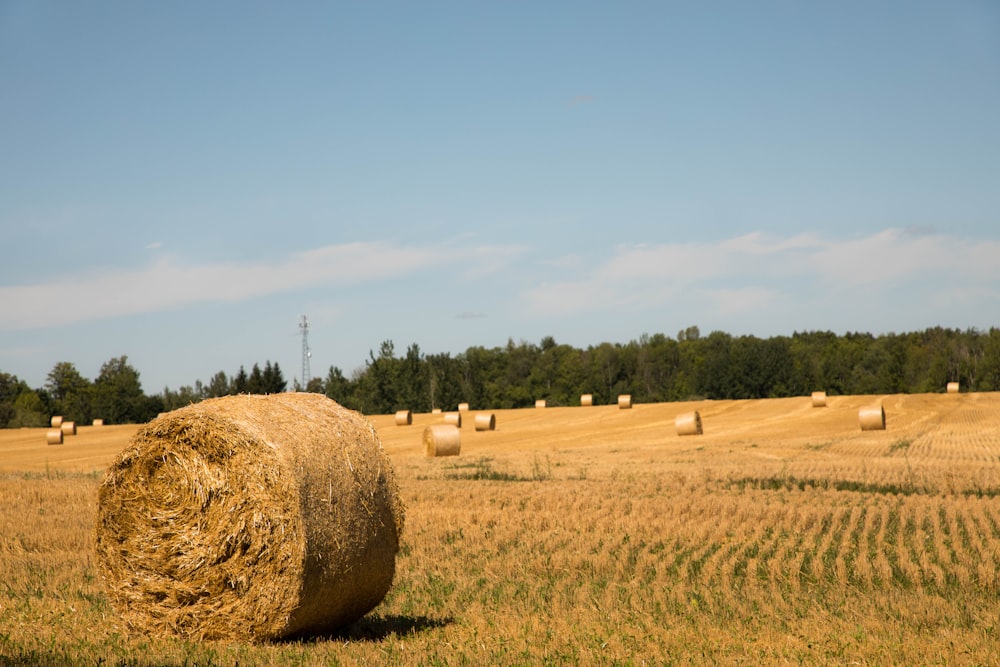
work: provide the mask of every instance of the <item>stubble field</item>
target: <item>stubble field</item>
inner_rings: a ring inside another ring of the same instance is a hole
[[[1000,393],[830,397],[825,408],[813,408],[809,398],[655,404],[494,411],[498,430],[475,432],[471,412],[464,416],[460,457],[427,459],[420,440],[424,426],[442,421],[442,415],[415,415],[411,426],[395,426],[393,416],[370,416],[394,465],[408,512],[395,584],[381,607],[335,636],[257,646],[222,642],[202,643],[124,636],[96,578],[92,553],[96,492],[104,468],[138,427],[84,427],[61,446],[45,446],[44,429],[0,432],[0,664],[591,664],[991,664],[1000,653]],[[886,431],[861,431],[857,410],[881,401],[887,413]],[[698,409],[704,422],[704,435],[679,437],[673,425],[676,414]]]

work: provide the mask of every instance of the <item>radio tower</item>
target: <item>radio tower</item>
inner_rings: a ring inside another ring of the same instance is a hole
[[[308,336],[309,322],[306,315],[303,315],[299,324],[302,337],[302,385],[303,391],[307,390],[310,379],[310,361],[311,353],[308,342]]]

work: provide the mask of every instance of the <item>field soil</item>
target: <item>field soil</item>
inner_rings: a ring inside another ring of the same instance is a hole
[[[536,408],[464,412],[459,457],[426,458],[422,442],[423,427],[444,422],[444,415],[415,414],[411,425],[397,426],[393,415],[369,415],[395,467],[408,513],[395,583],[382,606],[335,636],[261,645],[134,637],[121,632],[95,573],[92,553],[96,494],[104,469],[139,426],[81,427],[61,445],[46,445],[44,428],[0,431],[0,664],[712,664],[991,664],[1000,651],[1000,393],[864,396],[828,396],[826,407],[813,407],[809,397],[761,400]],[[861,431],[858,410],[878,403],[885,407],[885,431]],[[677,436],[674,418],[696,409],[702,418],[703,435]],[[475,431],[474,416],[487,411],[496,416],[495,431]]]

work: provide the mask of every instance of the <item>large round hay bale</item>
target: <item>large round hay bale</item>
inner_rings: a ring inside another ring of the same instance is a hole
[[[811,394],[812,407],[826,407],[826,403],[827,397],[825,391],[816,391]]]
[[[431,412],[433,414],[440,414],[442,413],[442,409],[440,408],[433,408]]]
[[[393,471],[374,428],[360,415],[319,394],[299,392],[268,395],[239,395],[210,399],[170,412],[142,427],[109,468],[99,490],[95,546],[98,570],[113,606],[128,629],[142,633],[202,639],[266,640],[329,631],[355,621],[381,602],[392,583],[404,513]]]
[[[395,424],[401,426],[412,425],[412,412],[409,410],[400,410],[395,413]]]
[[[63,431],[59,428],[47,430],[46,437],[46,441],[48,445],[52,445],[63,444]]]
[[[946,386],[947,393],[959,393],[960,387],[959,382],[948,382]]]
[[[423,442],[426,457],[456,456],[460,454],[461,435],[458,427],[450,424],[438,424],[425,427],[423,435]]]
[[[618,396],[617,402],[619,409],[631,409],[632,405],[632,399],[631,395],[627,394],[622,394]]]
[[[675,427],[676,431],[679,436],[694,435],[701,435],[703,431],[702,421],[698,410],[686,413],[680,414],[675,417]]]
[[[535,408],[545,408],[547,404],[546,400],[544,399],[539,399],[535,401]]]
[[[474,425],[476,431],[491,431],[496,429],[496,421],[494,413],[482,413],[475,416]]]
[[[467,411],[471,408],[469,408],[469,403],[465,402],[461,403],[459,403],[457,407],[458,411],[463,412]]]
[[[64,436],[71,435],[76,435],[77,431],[75,421],[65,421],[65,420],[61,422],[60,428]]]
[[[56,429],[61,427],[63,420],[63,416],[52,416],[50,420],[50,424],[51,428]]]
[[[101,418],[95,418],[92,422],[92,426],[97,427],[103,427],[104,425],[104,420]]]
[[[450,425],[461,428],[462,424],[462,413],[458,412],[449,412],[444,414],[444,423]]]
[[[580,405],[584,407],[589,407],[593,405],[593,398],[592,394],[582,394],[580,398]]]
[[[886,426],[885,411],[882,405],[861,408],[859,411],[859,421],[861,430],[885,430]]]

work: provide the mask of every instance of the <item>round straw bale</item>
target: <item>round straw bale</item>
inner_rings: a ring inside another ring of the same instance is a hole
[[[883,405],[878,405],[859,409],[859,421],[861,430],[885,430],[886,426],[885,412]]]
[[[462,425],[462,414],[459,412],[449,412],[444,414],[444,420],[445,424],[453,425],[460,428]]]
[[[700,435],[703,433],[702,420],[698,411],[693,411],[675,416],[675,425],[676,431],[679,436],[692,435]]]
[[[396,425],[403,426],[412,424],[412,412],[409,410],[400,410],[395,413],[395,421]]]
[[[460,442],[461,436],[458,427],[450,424],[438,424],[425,427],[423,438],[424,449],[426,457],[456,456],[460,454]]]
[[[582,394],[580,400],[581,406],[588,407],[593,405],[593,398],[592,394]]]
[[[52,429],[47,431],[46,436],[47,445],[63,444],[63,431],[60,429]]]
[[[617,402],[620,409],[631,409],[632,405],[632,400],[631,395],[627,394],[622,394],[618,396]]]
[[[462,412],[470,410],[469,409],[469,403],[465,402],[461,403],[459,403],[457,407],[458,411]]]
[[[957,382],[948,382],[946,388],[948,393],[959,393],[960,388],[960,384]]]
[[[538,408],[545,408],[547,404],[545,399],[537,399],[535,403],[535,407]]]
[[[482,413],[475,416],[474,424],[476,431],[480,431],[495,430],[496,424],[495,414],[491,413]]]
[[[95,427],[102,427],[104,424],[104,420],[101,418],[97,418],[93,419],[92,424]]]
[[[99,489],[95,544],[97,568],[112,604],[128,630],[155,635],[173,635],[198,640],[219,639],[260,641],[329,631],[355,621],[381,602],[392,583],[404,511],[390,462],[373,427],[362,416],[319,394],[301,392],[266,395],[236,395],[210,399],[178,409],[143,426],[110,466]]]
[[[822,391],[816,391],[811,394],[812,407],[826,407],[826,392]]]
[[[75,421],[65,421],[65,420],[61,423],[60,428],[64,435],[76,435],[77,431]]]
[[[60,428],[62,424],[63,420],[63,416],[52,416],[50,421],[50,425],[52,429]]]
[[[431,413],[434,414],[440,414],[442,413],[442,409],[440,408],[433,408]]]

